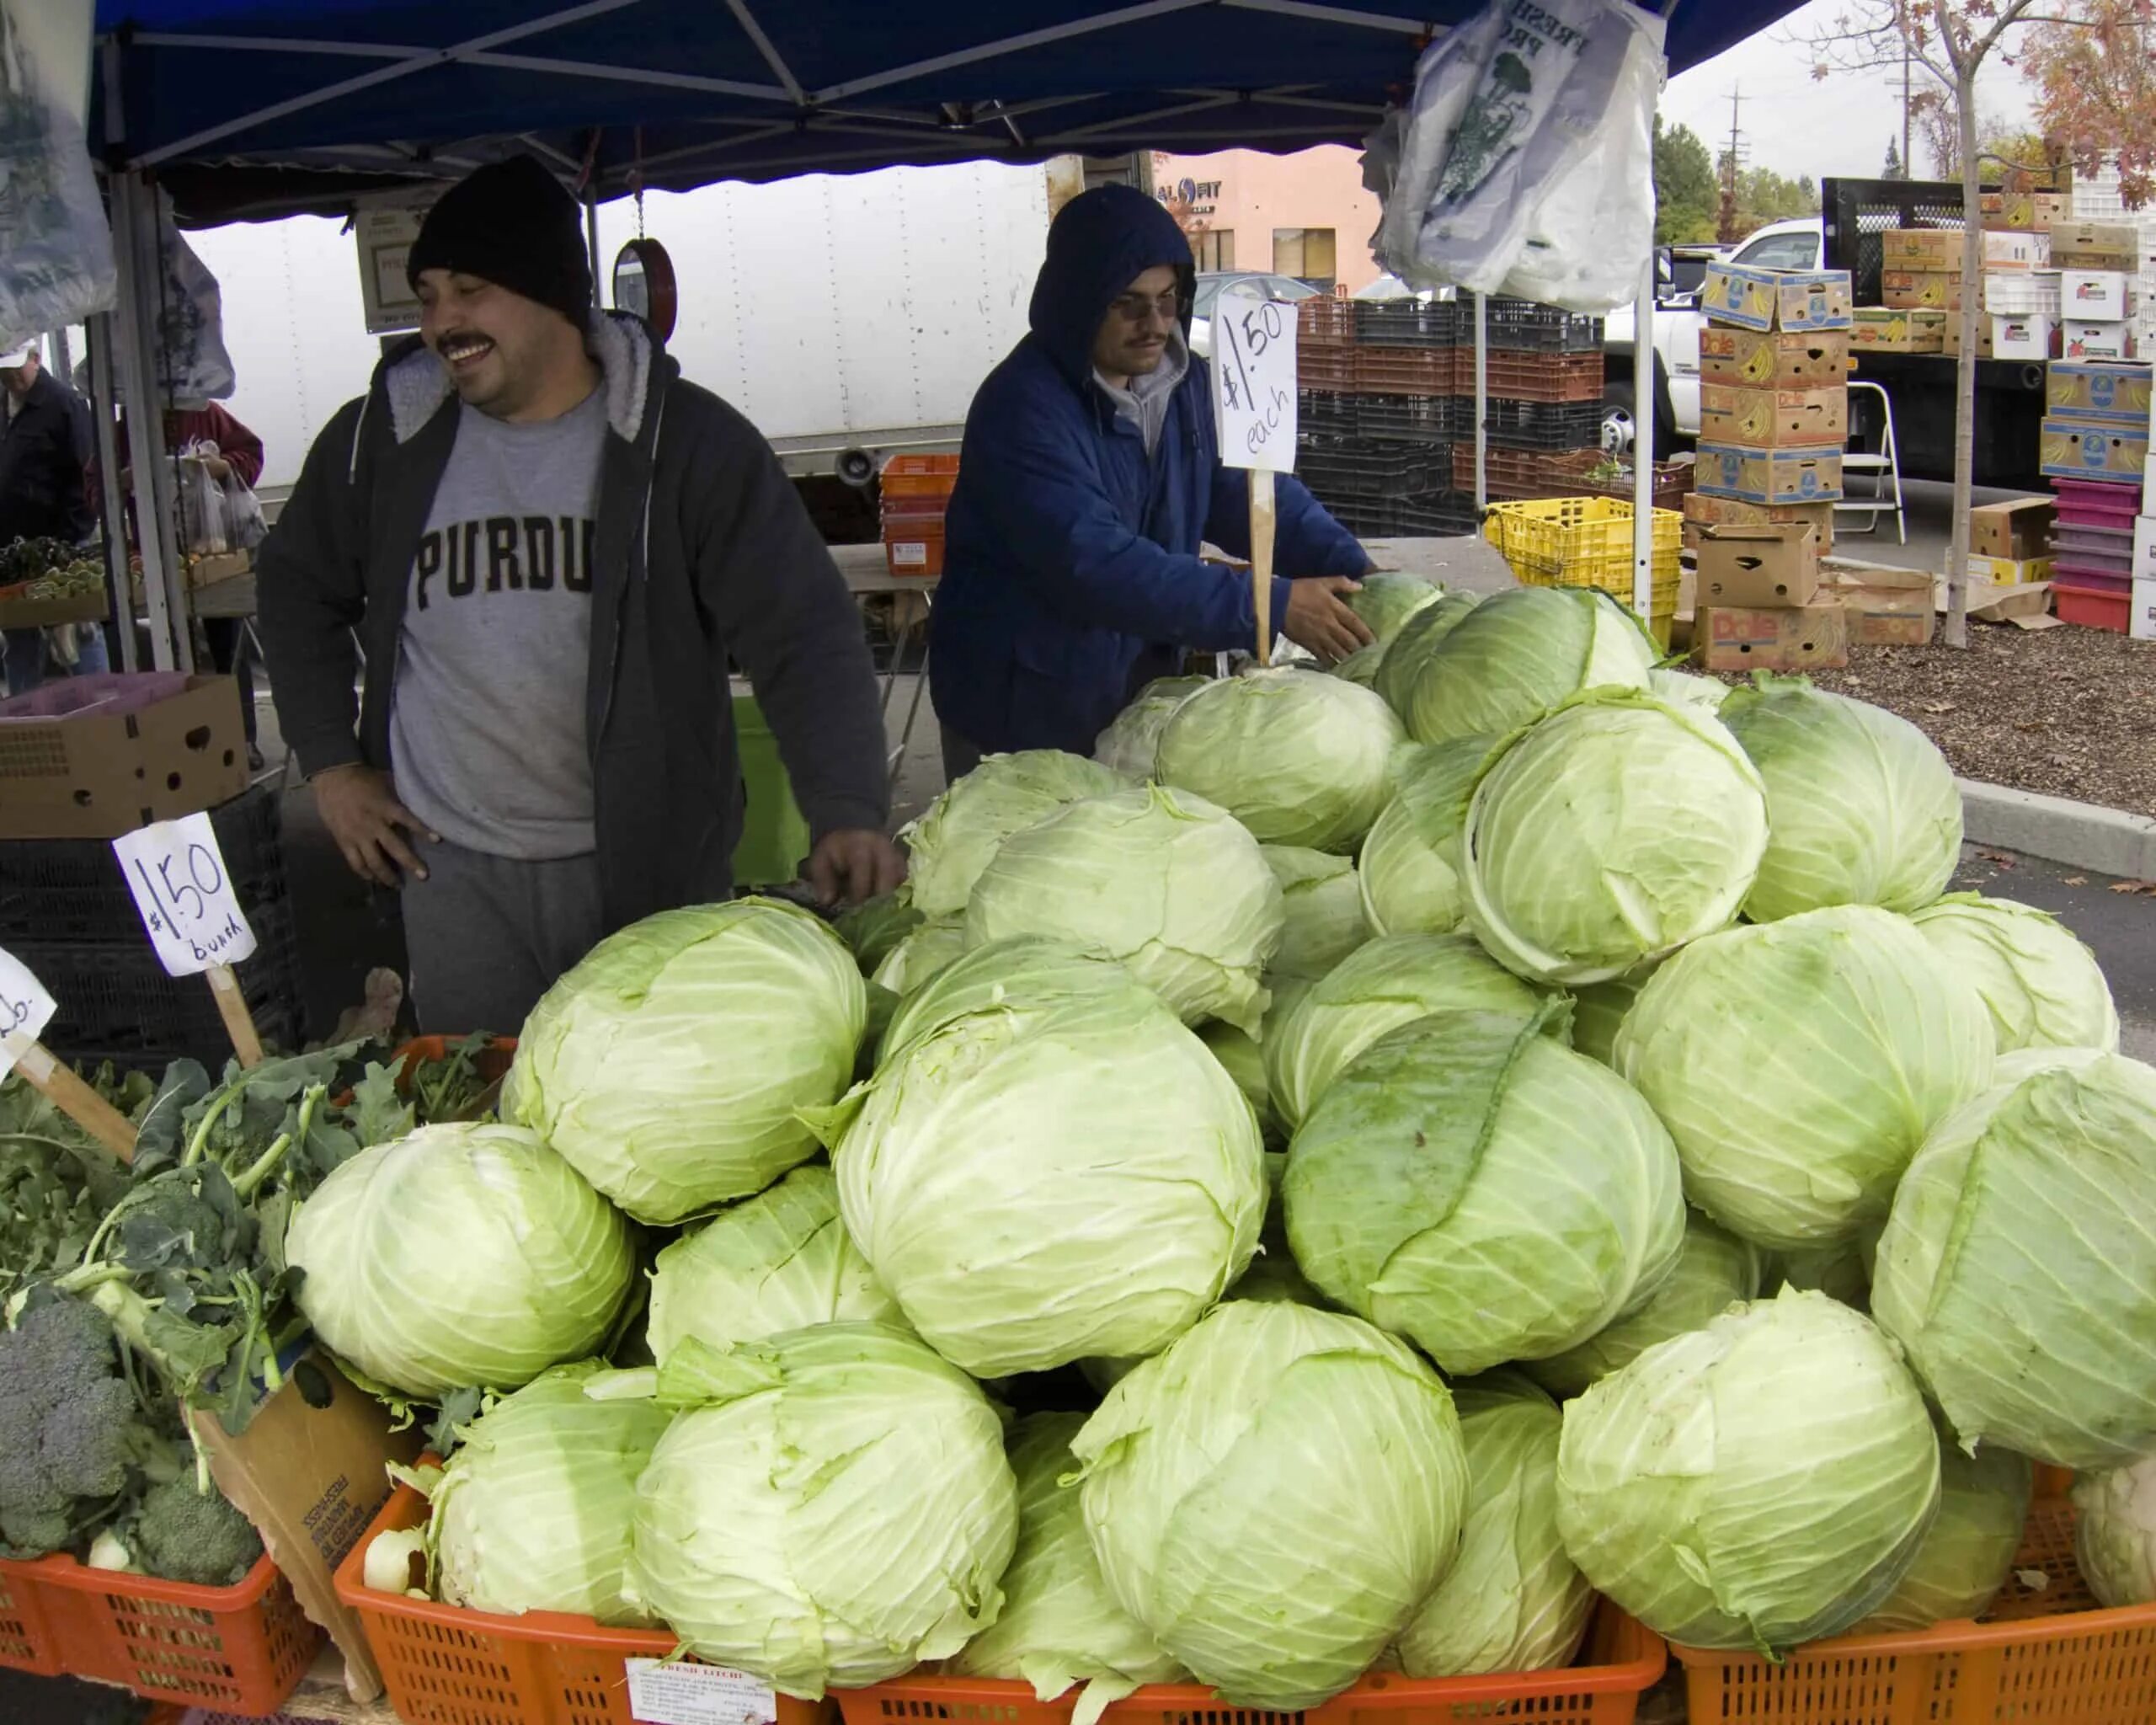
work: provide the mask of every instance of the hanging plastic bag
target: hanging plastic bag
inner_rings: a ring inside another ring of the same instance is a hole
[[[1502,0],[1449,32],[1423,53],[1406,115],[1390,115],[1369,142],[1365,177],[1390,185],[1374,249],[1380,263],[1414,288],[1455,285],[1483,293],[1507,291],[1585,312],[1604,312],[1630,300],[1653,237],[1651,126],[1664,70],[1662,21],[1625,0]]]
[[[53,84],[0,5],[0,349],[13,349],[35,336],[113,307],[117,282],[111,238],[82,126],[55,96]]]
[[[228,399],[236,387],[235,371],[222,337],[221,289],[216,279],[189,246],[175,224],[169,200],[160,192],[157,203],[161,286],[158,316],[160,361],[157,382],[167,403]]]
[[[268,528],[258,496],[229,465],[222,485],[227,535],[231,549],[236,552],[253,550],[266,537]]]
[[[223,488],[210,472],[205,462],[195,454],[183,455],[179,463],[179,489],[183,532],[189,554],[198,556],[221,555],[230,550]]]

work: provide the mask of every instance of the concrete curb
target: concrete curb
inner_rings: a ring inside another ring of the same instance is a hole
[[[2156,879],[2156,820],[2105,807],[1961,778],[1967,840],[2097,873],[2131,879]]]

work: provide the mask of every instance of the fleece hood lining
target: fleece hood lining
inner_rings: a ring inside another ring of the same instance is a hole
[[[593,311],[586,323],[587,349],[600,367],[610,427],[617,435],[633,444],[640,435],[649,395],[655,345],[644,325],[637,318]],[[428,423],[453,392],[447,366],[423,344],[384,363],[382,382],[395,441],[401,445],[410,441]]]

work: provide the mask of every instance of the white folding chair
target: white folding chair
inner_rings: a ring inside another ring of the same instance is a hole
[[[1880,515],[1891,509],[1897,521],[1897,542],[1907,544],[1903,491],[1891,403],[1885,387],[1876,382],[1851,379],[1848,385],[1854,409],[1856,392],[1867,391],[1878,396],[1883,430],[1878,451],[1846,450],[1842,458],[1845,497],[1833,505],[1837,519],[1837,536],[1844,531],[1876,532]],[[1849,478],[1856,473],[1869,473],[1872,482],[1870,494],[1861,498],[1847,495]],[[1838,519],[1845,513],[1860,513],[1868,516],[1864,528],[1842,529]]]

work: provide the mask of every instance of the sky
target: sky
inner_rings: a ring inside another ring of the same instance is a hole
[[[1871,177],[1881,168],[1889,136],[1898,141],[1901,124],[1900,72],[1836,73],[1822,83],[1811,75],[1815,56],[1806,44],[1852,11],[1851,0],[1811,0],[1765,33],[1671,79],[1660,107],[1666,124],[1689,126],[1718,155],[1729,133],[1732,88],[1742,94],[1739,123],[1748,149],[1747,162],[1788,175]],[[1993,64],[1980,81],[1980,112],[2010,121],[2025,120],[2031,106],[2027,89],[2014,70]],[[1917,174],[1931,171],[1919,142]]]

